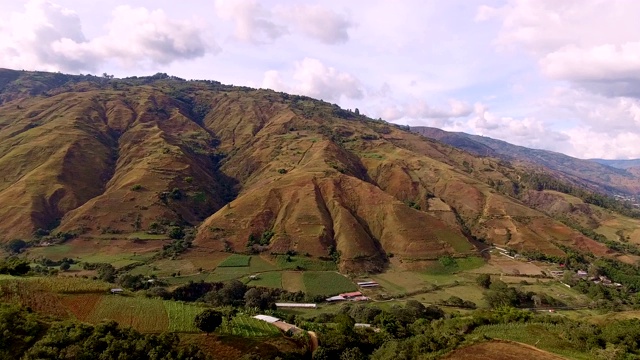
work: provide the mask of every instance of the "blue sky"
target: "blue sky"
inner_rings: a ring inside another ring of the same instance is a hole
[[[505,1],[470,0],[338,1],[212,0],[158,1],[54,0],[20,1],[0,0],[0,67],[74,73],[113,74],[119,77],[163,72],[189,79],[212,79],[231,84],[267,88],[316,97],[396,123],[431,126],[493,137],[521,145],[557,151],[581,158],[640,158],[640,21],[640,1],[630,0],[521,0]]]

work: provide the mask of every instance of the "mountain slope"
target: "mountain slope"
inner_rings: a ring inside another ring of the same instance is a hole
[[[166,233],[174,227],[198,227],[193,246],[220,251],[285,253],[292,251],[317,257],[339,256],[342,271],[381,270],[392,255],[406,261],[434,260],[443,255],[466,256],[477,252],[481,241],[523,250],[536,250],[562,256],[564,246],[611,257],[617,253],[520,201],[516,195],[525,190],[516,179],[527,170],[487,158],[479,157],[410,132],[405,128],[367,118],[322,101],[270,91],[228,86],[213,81],[186,81],[161,74],[143,78],[113,79],[1,70],[0,80],[0,173],[0,201],[7,205],[0,211],[2,239],[30,238],[35,233],[69,233],[88,239],[96,237],[125,237],[139,232]]]
[[[519,161],[540,166],[552,171],[557,176],[573,183],[601,192],[612,194],[622,193],[627,194],[640,194],[640,176],[635,172],[627,171],[625,167],[612,165],[611,161],[585,160],[579,159],[555,152],[533,149],[510,144],[506,142],[486,137],[457,132],[447,132],[440,129],[427,127],[411,127],[412,131],[429,138],[434,139],[478,155],[497,157],[513,161]]]

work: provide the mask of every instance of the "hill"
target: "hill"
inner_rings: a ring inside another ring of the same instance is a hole
[[[551,255],[563,255],[566,248],[612,257],[620,254],[523,200],[526,192],[539,190],[524,178],[538,168],[473,154],[411,132],[407,128],[372,119],[319,100],[267,90],[230,86],[211,81],[188,81],[163,74],[120,79],[0,70],[0,201],[7,205],[0,210],[2,240],[20,238],[45,241],[78,237],[74,244],[91,245],[90,239],[122,239],[161,235],[178,239],[192,235],[194,248],[207,251],[306,255],[327,260],[337,260],[342,271],[380,271],[395,257],[407,265],[433,261],[445,255],[460,257],[476,254],[486,243],[503,245],[518,251],[539,251]],[[624,171],[590,162],[572,173],[555,171],[562,179],[572,179],[578,188],[581,181],[598,188],[599,176],[614,176],[631,189],[638,184]],[[460,140],[484,155],[496,156],[488,142]],[[545,152],[545,161],[557,167],[567,156]],[[595,180],[574,180],[589,172]]]
[[[597,191],[610,194],[619,194],[636,195],[640,194],[640,177],[637,171],[626,170],[638,165],[636,160],[584,160],[571,157],[563,154],[545,150],[532,149],[511,144],[500,140],[458,132],[448,132],[440,129],[427,127],[412,127],[411,130],[426,137],[437,140],[477,155],[497,157],[511,161],[523,162],[530,165],[541,166],[553,172],[555,176],[581,187],[585,187]]]

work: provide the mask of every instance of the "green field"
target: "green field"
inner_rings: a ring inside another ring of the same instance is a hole
[[[194,320],[197,315],[204,310],[204,308],[180,302],[172,301],[165,301],[163,302],[169,321],[169,325],[168,330],[172,332],[196,332],[200,331],[194,326]]]
[[[454,264],[447,265],[443,265],[441,261],[434,262],[430,265],[429,265],[425,271],[425,275],[447,275],[454,274],[460,272],[472,270],[484,266],[485,262],[483,258],[472,256],[462,258],[456,258]]]
[[[278,336],[281,334],[279,329],[261,320],[246,316],[237,316],[232,319],[231,324],[225,324],[217,331],[221,334],[249,337],[259,337]]]
[[[258,275],[258,279],[248,281],[247,285],[252,286],[258,286],[274,288],[282,288],[282,272],[269,272],[267,273],[262,273]]]
[[[229,281],[235,279],[241,279],[249,275],[264,272],[268,272],[277,270],[277,267],[258,256],[251,256],[247,266],[221,267],[219,266],[212,272],[207,277],[206,281],[215,282]]]
[[[278,255],[276,258],[277,266],[282,269],[287,270],[296,270],[319,271],[336,271],[337,269],[336,264],[331,261],[326,261],[300,256],[296,256]]]
[[[303,275],[303,280],[307,294],[314,296],[318,295],[327,296],[335,295],[340,293],[353,291],[357,290],[356,285],[347,278],[336,272],[305,272]]]
[[[246,255],[233,254],[227,258],[218,265],[218,267],[248,267],[250,263],[251,257]]]
[[[131,233],[128,237],[128,239],[152,240],[168,240],[171,238],[167,235],[163,234],[149,234],[145,232],[137,232],[135,233]]]

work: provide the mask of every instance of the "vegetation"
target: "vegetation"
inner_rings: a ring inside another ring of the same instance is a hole
[[[214,331],[222,324],[223,316],[220,312],[213,310],[205,310],[197,315],[194,320],[194,325],[200,330],[207,333],[210,333]]]
[[[4,334],[0,343],[0,357],[7,359],[40,359],[49,358],[100,359],[186,359],[206,359],[206,355],[200,350],[194,347],[182,346],[176,334],[163,334],[159,335],[143,334],[128,328],[121,328],[114,321],[92,326],[71,321],[58,321],[50,322],[34,314],[13,306],[9,306],[0,304],[0,330]]]

